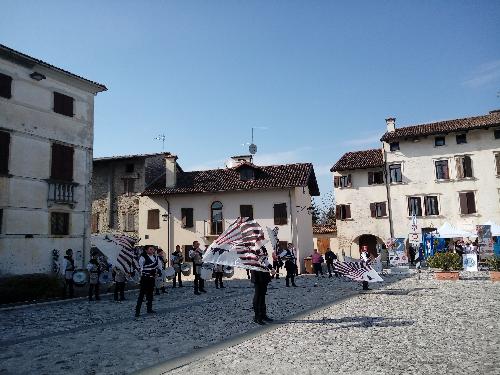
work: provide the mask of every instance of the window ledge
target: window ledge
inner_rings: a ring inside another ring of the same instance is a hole
[[[378,217],[374,217],[372,218],[379,219],[386,219],[389,217],[387,216],[376,216]]]
[[[464,177],[462,178],[456,178],[456,181],[474,181],[478,179],[474,177]]]
[[[452,182],[455,180],[451,179],[435,179],[435,181],[434,179],[435,183],[445,183]]]
[[[390,182],[390,185],[407,185],[407,183],[405,182]]]
[[[11,178],[13,177],[13,175],[8,173],[0,173],[0,177]],[[500,177],[500,176],[496,176],[499,177]]]
[[[476,212],[477,213],[472,213],[466,214],[460,213],[460,216],[463,217],[479,217],[480,215]]]
[[[354,221],[354,219],[352,218],[348,218],[344,219],[338,219],[341,221]]]

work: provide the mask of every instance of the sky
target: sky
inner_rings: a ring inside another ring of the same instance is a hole
[[[94,157],[161,152],[163,143],[155,137],[165,133],[165,150],[176,154],[184,171],[224,167],[229,156],[247,154],[252,128],[258,149],[254,162],[263,165],[312,161],[323,198],[332,192],[331,167],[345,152],[379,147],[387,117],[396,117],[396,127],[483,114],[500,107],[500,1],[317,1],[313,0],[263,1],[184,0],[172,1],[33,1],[3,0],[1,8],[4,15],[0,24],[0,43],[107,86],[109,90],[95,97]]]

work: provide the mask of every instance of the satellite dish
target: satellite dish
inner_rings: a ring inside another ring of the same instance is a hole
[[[254,155],[257,151],[257,145],[256,145],[252,143],[251,145],[250,143],[249,150],[250,154]]]

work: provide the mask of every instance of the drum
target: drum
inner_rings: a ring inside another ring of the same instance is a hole
[[[212,278],[213,270],[213,264],[207,263],[205,263],[201,266],[200,277],[205,280],[209,280]]]
[[[88,281],[88,272],[82,269],[77,269],[73,274],[72,278],[75,286],[80,287],[85,285]]]
[[[224,266],[223,270],[225,278],[231,278],[234,274],[234,268],[230,266]]]
[[[112,282],[113,281],[111,272],[104,272],[99,275],[99,282],[101,285],[106,284],[108,284]]]
[[[165,280],[171,280],[174,278],[175,274],[175,269],[172,267],[167,267],[164,271],[163,269],[162,275],[162,277],[163,275]]]
[[[191,273],[191,265],[188,263],[183,263],[181,266],[181,271],[184,276],[189,276]]]

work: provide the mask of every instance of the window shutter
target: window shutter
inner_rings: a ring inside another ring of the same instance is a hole
[[[464,172],[463,157],[457,157],[456,160],[456,166],[457,174],[457,178],[463,178],[464,176]]]
[[[56,180],[67,181],[69,182],[73,180],[73,165],[74,149],[71,147],[58,144],[54,143],[52,146],[52,155],[51,174],[51,178]]]
[[[475,213],[476,211],[474,195],[474,192],[468,192],[466,193],[467,201],[467,209],[469,214],[471,213]]]
[[[448,162],[446,162],[443,166],[443,175],[444,179],[449,179],[449,173]]]
[[[336,219],[341,219],[341,207],[340,205],[336,205],[335,215]]]
[[[334,187],[338,188],[340,184],[340,176],[334,176]]]
[[[274,207],[274,224],[277,225],[283,225],[287,224],[287,214],[286,203],[282,203],[280,204],[275,204]]]
[[[368,185],[372,185],[374,182],[374,173],[372,172],[368,172]]]
[[[0,174],[7,174],[8,172],[9,157],[10,141],[10,133],[6,132],[1,132],[0,130]]]
[[[99,213],[94,213],[92,216],[91,223],[91,227],[92,233],[96,233],[98,232],[99,224]]]
[[[243,217],[247,217],[252,220],[253,220],[253,206],[251,205],[240,205],[240,216]]]
[[[376,204],[374,203],[370,203],[370,207],[371,217],[376,217]]]
[[[430,210],[430,201],[429,197],[425,196],[424,199],[424,208],[425,212],[424,212],[427,217],[429,215],[431,211]]]
[[[133,213],[128,213],[127,218],[127,226],[129,231],[135,231],[135,214]]]
[[[421,197],[416,197],[417,206],[416,213],[417,211],[417,216],[422,216],[422,204]]]
[[[387,216],[387,210],[386,206],[387,206],[386,202],[381,202],[381,212],[383,217]]]
[[[190,228],[194,226],[193,219],[193,208],[181,208],[182,226],[182,227],[186,228]]]
[[[462,176],[469,178],[473,177],[472,172],[472,161],[470,156],[464,156],[464,160],[463,158],[464,164],[463,166],[464,170],[464,175]]]
[[[348,174],[347,179],[347,186],[350,187],[352,186],[351,175],[352,174]]]
[[[148,218],[147,229],[159,229],[159,210],[157,209],[153,209],[155,210],[148,210]]]
[[[467,197],[467,193],[459,193],[460,205],[460,210],[462,214],[466,214],[470,212],[468,212]]]
[[[346,205],[344,206],[345,208],[345,217],[346,219],[351,218],[351,214],[350,205]]]
[[[496,164],[496,174],[499,175],[500,175],[500,154],[496,154],[495,156]]]

